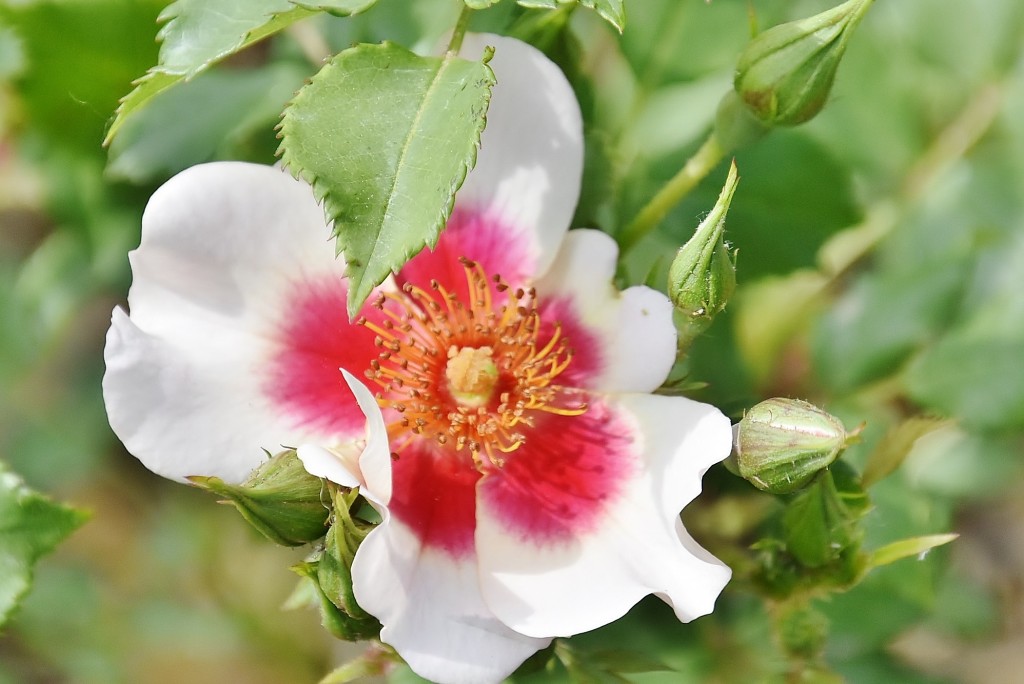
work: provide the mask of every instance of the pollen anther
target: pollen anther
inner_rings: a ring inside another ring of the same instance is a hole
[[[433,279],[428,291],[407,282],[399,291],[383,292],[373,303],[376,322],[362,317],[356,322],[372,331],[380,353],[365,375],[383,390],[376,396],[381,407],[395,412],[389,429],[396,452],[421,435],[440,447],[468,454],[480,468],[500,468],[505,462],[505,456],[519,449],[529,439],[520,428],[531,427],[542,414],[569,416],[582,414],[588,409],[583,392],[557,384],[557,379],[571,364],[573,353],[557,322],[543,338],[535,288],[512,288],[497,275],[489,278],[479,263],[461,258],[469,291],[465,301]]]

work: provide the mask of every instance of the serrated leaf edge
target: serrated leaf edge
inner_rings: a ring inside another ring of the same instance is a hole
[[[118,106],[108,124],[102,145],[107,147],[132,113],[139,111],[156,96],[181,82],[186,82],[228,57],[262,40],[283,30],[296,21],[322,13],[335,13],[322,7],[314,8],[315,3],[302,3],[295,0],[288,0],[291,6],[288,10],[268,13],[265,23],[245,33],[239,42],[205,62],[185,72],[170,71],[158,64],[131,83],[132,90],[118,101]],[[143,85],[160,74],[176,77],[127,111],[125,106]],[[172,11],[179,2],[173,2],[163,9],[157,18],[157,22],[162,24],[156,35],[156,41],[162,43],[172,25],[180,16]],[[291,13],[295,15],[294,19],[283,24],[276,30],[261,34],[260,30],[279,18]],[[372,7],[374,2],[364,8],[360,12]]]
[[[278,137],[282,142],[275,154],[281,159],[282,168],[312,187],[315,199],[324,207],[325,217],[332,227],[331,235],[336,241],[336,256],[345,256],[343,237],[334,225],[337,212],[331,209],[336,206],[329,190],[323,187],[323,183],[317,175],[301,165],[295,164],[284,141],[284,125],[289,111],[302,94],[302,89],[283,109],[281,122],[277,125]],[[461,165],[448,199],[431,227],[423,246],[432,248],[436,245],[442,231],[453,210],[457,192],[476,163],[480,148],[480,137],[486,126],[486,111],[475,131],[475,142],[467,162]],[[354,318],[372,290],[386,280],[390,274],[386,274],[360,298],[358,294],[365,277],[354,278],[354,269],[362,268],[365,275],[366,265],[353,262],[346,258],[345,276],[349,281],[347,311],[350,321]],[[383,49],[398,48],[416,54],[390,41],[384,41],[378,44],[361,44],[337,53],[321,70],[318,75],[352,52],[361,48],[371,47]],[[418,247],[401,255],[400,263],[387,267],[391,274],[396,273],[423,248]],[[445,54],[428,88],[428,92],[434,87],[445,66],[457,55]],[[405,139],[400,160],[404,156],[416,128],[414,124]],[[494,85],[494,74],[485,62],[481,62],[491,75],[491,85]],[[388,202],[389,207],[394,194],[390,192]],[[420,111],[415,119],[419,121]]]
[[[472,146],[469,159],[460,164],[446,202],[435,219],[426,238],[425,245],[432,249],[436,244],[453,210],[457,191],[463,184],[470,170],[475,166],[480,147],[480,137],[486,125],[486,112],[474,132],[475,142]],[[413,140],[424,110],[419,108],[403,143],[398,162],[399,167],[403,166],[403,162]],[[428,100],[440,81],[442,75],[457,56],[447,52],[434,75],[423,99]],[[350,317],[354,316],[365,300],[354,302],[362,288],[363,277],[358,282],[352,281],[357,287],[349,287],[348,309]],[[383,214],[388,215],[394,199],[398,178],[396,173]],[[402,263],[395,267],[390,265],[388,269],[395,273],[422,248],[418,248],[408,254],[404,254],[401,258]],[[373,288],[381,283],[373,283]]]
[[[18,475],[6,469],[0,461],[0,481],[9,478],[8,483],[13,485],[13,491],[18,507],[22,506],[29,502],[34,501],[47,503],[67,516],[68,527],[49,547],[29,557],[24,578],[24,584],[11,595],[11,603],[4,609],[0,605],[0,633],[20,609],[22,601],[31,590],[35,576],[35,568],[40,559],[53,552],[58,545],[89,520],[91,516],[90,512],[54,500],[48,496],[27,486]],[[5,528],[0,527],[0,532]]]
[[[581,6],[596,12],[601,18],[617,30],[620,34],[624,32],[626,18],[624,2],[620,13],[598,5],[599,0],[517,0],[517,4],[528,9],[543,9],[553,11],[565,6]]]

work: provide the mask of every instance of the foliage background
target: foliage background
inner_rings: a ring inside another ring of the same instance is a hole
[[[956,530],[963,536],[950,547],[879,569],[861,585],[822,604],[832,622],[827,661],[852,682],[999,682],[1024,667],[1024,362],[1024,7],[1017,0],[876,2],[850,44],[828,107],[808,125],[774,133],[736,156],[742,179],[729,216],[728,237],[739,250],[738,296],[690,355],[690,377],[709,384],[696,395],[735,416],[765,396],[808,398],[842,417],[849,427],[867,420],[864,443],[849,451],[848,460],[861,467],[887,434],[917,415],[953,418],[917,441],[899,470],[870,489],[876,507],[867,520],[868,548],[908,536]],[[286,567],[301,556],[271,546],[206,495],[153,477],[124,452],[106,424],[99,388],[104,332],[130,281],[126,254],[137,242],[141,210],[151,190],[176,171],[207,159],[273,160],[275,124],[282,108],[325,55],[359,41],[391,40],[427,51],[454,22],[455,2],[383,0],[363,17],[321,17],[297,26],[162,96],[129,123],[108,151],[100,147],[105,125],[130,83],[156,62],[158,0],[7,0],[0,13],[0,457],[36,488],[93,512],[92,520],[38,567],[36,586],[0,640],[0,682],[313,682],[347,656],[321,629],[312,610],[280,610],[296,581]],[[588,12],[576,12],[571,22],[575,43],[552,48],[577,87],[588,125],[588,169],[577,223],[615,232],[697,147],[730,80],[736,56],[750,35],[751,7],[761,27],[821,11],[833,3],[815,0],[631,0],[622,38]],[[581,649],[627,648],[654,656],[682,671],[684,681],[752,682],[778,675],[784,665],[760,600],[741,579],[725,593],[714,615],[680,626],[657,601],[644,602],[625,621],[573,641]],[[776,504],[718,467],[706,477],[706,495],[685,514],[696,536],[728,559],[741,553]],[[622,275],[633,283],[659,273],[713,202],[726,172],[723,164],[628,257]],[[506,1],[475,17],[473,27],[508,32],[522,12]],[[678,673],[636,675],[639,682],[680,681]],[[838,272],[828,266],[856,255],[864,243],[866,255]]]

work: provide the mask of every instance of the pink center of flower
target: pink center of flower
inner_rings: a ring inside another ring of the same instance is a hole
[[[267,394],[302,427],[346,437],[362,433],[364,421],[338,368],[365,372],[385,414],[394,457],[391,514],[410,527],[424,546],[459,557],[474,553],[478,514],[493,515],[516,538],[542,545],[561,544],[595,529],[637,465],[632,426],[614,413],[595,390],[606,361],[600,338],[582,319],[570,295],[557,292],[540,300],[533,288],[512,286],[489,273],[500,272],[519,284],[537,269],[520,243],[508,238],[517,233],[488,214],[456,209],[435,251],[424,250],[395,276],[400,288],[381,294],[365,307],[357,325],[351,326],[345,316],[346,283],[332,276],[297,281],[280,324],[280,348],[268,365]],[[459,253],[479,255],[479,261],[458,258]]]
[[[588,410],[581,391],[557,383],[558,376],[570,365],[574,354],[557,323],[546,340],[541,339],[542,329],[534,289],[512,288],[495,275],[493,289],[483,268],[477,262],[461,259],[468,285],[468,301],[464,302],[435,280],[428,290],[407,283],[400,292],[381,293],[372,305],[383,315],[375,321],[362,317],[357,322],[374,332],[380,353],[365,375],[382,389],[377,398],[382,408],[395,412],[389,430],[397,454],[413,440],[425,439],[453,452],[469,452],[481,473],[504,466],[506,455],[525,445],[528,431],[540,414],[579,415]]]

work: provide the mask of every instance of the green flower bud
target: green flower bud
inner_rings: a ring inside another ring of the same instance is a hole
[[[798,602],[788,602],[781,604],[772,615],[779,641],[786,652],[803,660],[816,660],[824,649],[829,634],[829,621],[826,615],[808,603]]]
[[[669,270],[667,291],[681,318],[678,322],[680,350],[686,349],[698,335],[710,326],[715,316],[724,309],[736,286],[736,271],[733,257],[723,239],[725,220],[738,180],[735,163],[733,163],[722,191],[713,209],[697,228],[690,240],[680,248]]]
[[[363,504],[356,490],[334,489],[333,520],[322,545],[312,559],[293,567],[293,570],[310,581],[314,587],[324,626],[338,638],[350,641],[363,640],[379,636],[381,625],[377,619],[363,610],[358,604],[353,592],[351,568],[358,547],[374,525],[354,516],[352,511]]]
[[[277,454],[261,465],[240,485],[229,484],[216,477],[193,476],[188,479],[198,487],[224,498],[226,503],[234,505],[246,520],[267,538],[281,545],[298,546],[324,536],[327,531],[326,524],[331,510],[324,502],[324,486],[322,480],[309,474],[305,469],[293,449]]]
[[[809,120],[824,107],[849,38],[873,0],[851,0],[823,13],[804,19],[775,26],[754,37],[740,55],[734,82],[734,88],[748,108],[762,121],[773,126],[793,126]]]
[[[733,456],[737,473],[760,489],[777,494],[790,493],[805,486],[820,471],[830,465],[850,442],[850,436],[838,419],[810,403],[794,399],[773,398],[760,403],[748,410],[735,429]]]
[[[314,599],[321,612],[321,623],[334,637],[347,641],[356,641],[374,638],[378,637],[381,629],[380,623],[370,615],[365,618],[354,617],[338,606],[327,593],[321,584],[320,571],[322,560],[302,562],[290,568],[296,573],[310,582],[315,593]]]

